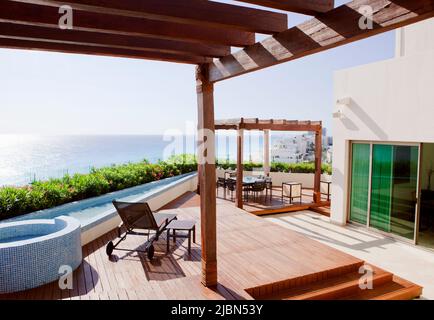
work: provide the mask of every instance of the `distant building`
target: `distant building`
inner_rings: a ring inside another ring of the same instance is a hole
[[[314,133],[311,132],[289,137],[286,136],[276,137],[271,147],[271,160],[274,162],[293,163],[312,162],[315,160],[315,137]],[[322,140],[323,144],[323,161],[328,162],[326,155],[330,146],[329,142],[330,138],[324,135]],[[323,128],[323,134],[328,133],[325,128]]]

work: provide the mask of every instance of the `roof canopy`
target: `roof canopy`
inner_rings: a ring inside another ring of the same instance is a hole
[[[236,130],[240,129],[253,130],[263,130],[286,131],[322,131],[322,121],[301,121],[295,120],[275,119],[263,120],[256,118],[247,119],[241,118],[236,119],[218,120],[215,121],[215,130]]]
[[[263,6],[254,8],[238,5],[202,0],[61,0],[1,0],[0,5],[0,47],[9,48],[39,50],[157,60],[193,64],[209,64],[208,81],[214,82],[308,55],[367,37],[434,16],[434,0],[355,0],[334,9],[334,0],[245,0],[237,1]],[[313,15],[315,17],[295,27],[288,29],[288,14],[271,10],[276,9]],[[72,30],[59,28],[59,21],[64,12],[58,9],[63,5],[68,5],[73,9]],[[373,8],[373,28],[359,28],[359,20],[364,18],[360,10],[367,5]],[[255,33],[272,35],[261,42],[255,44]],[[242,47],[243,49],[232,54],[231,47]]]

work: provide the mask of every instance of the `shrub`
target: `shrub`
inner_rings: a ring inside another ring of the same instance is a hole
[[[310,162],[306,163],[300,163],[292,164],[277,162],[272,162],[270,165],[271,172],[301,173],[315,173],[315,164]],[[236,162],[227,162],[226,160],[222,161],[221,160],[216,162],[218,167],[225,170],[236,170]],[[244,162],[244,171],[252,171],[259,168],[263,167],[263,163]],[[331,166],[328,164],[322,164],[322,173],[332,174]]]
[[[76,174],[72,176],[66,175],[59,179],[50,179],[46,181],[36,181],[25,187],[6,187],[0,188],[0,220],[56,206],[73,201],[80,200],[96,196],[102,195],[109,192],[116,191],[161,179],[195,171],[198,167],[194,156],[188,155],[181,155],[172,158],[165,162],[160,162],[156,164],[151,164],[145,160],[143,162],[126,164],[100,168],[92,168],[88,174]]]

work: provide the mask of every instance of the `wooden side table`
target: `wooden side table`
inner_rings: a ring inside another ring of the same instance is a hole
[[[196,243],[196,229],[195,227],[196,221],[190,220],[172,220],[166,228],[167,230],[167,252],[169,252],[169,246],[171,234],[170,230],[171,231],[172,231],[173,242],[176,243],[176,238],[187,238],[188,240],[188,251],[190,255],[191,253],[191,237],[193,234],[193,243]],[[185,231],[188,233],[186,234],[177,234],[177,231]]]
[[[297,182],[286,182],[282,183],[282,203],[284,202],[284,198],[289,198],[290,204],[294,203],[293,202],[293,199],[298,198],[300,199],[300,205],[302,202],[302,184]],[[285,191],[285,187],[289,187],[289,196]]]

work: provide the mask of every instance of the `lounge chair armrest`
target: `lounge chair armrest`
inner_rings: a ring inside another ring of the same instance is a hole
[[[161,223],[159,227],[159,231],[164,230],[165,228],[169,223],[168,219],[167,218],[164,220],[165,221]]]

